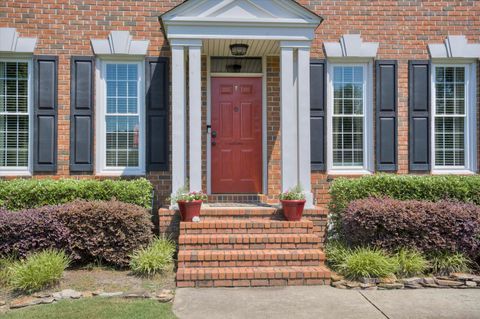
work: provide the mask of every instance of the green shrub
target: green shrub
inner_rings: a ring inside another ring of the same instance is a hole
[[[457,176],[453,175],[437,176],[420,176],[385,174],[378,174],[376,175],[366,176],[359,178],[339,178],[335,179],[331,186],[330,190],[331,200],[329,205],[331,214],[331,219],[333,230],[329,235],[336,235],[340,224],[339,217],[352,200],[362,199],[370,197],[389,197],[393,199],[406,200],[425,200],[435,202],[445,199],[457,200],[463,202],[468,202],[480,205],[480,176]]]
[[[439,252],[428,256],[429,261],[432,273],[436,275],[448,275],[455,272],[468,272],[472,263],[470,259],[463,254],[459,253]]]
[[[344,262],[338,266],[339,272],[346,277],[352,279],[358,279],[363,277],[372,278],[382,278],[390,276],[396,272],[398,268],[395,258],[390,257],[382,250],[373,248],[363,247],[361,248],[357,248],[347,255]]]
[[[347,247],[344,243],[334,240],[330,240],[332,241],[327,242],[325,246],[325,251],[327,260],[327,264],[335,271],[339,271],[339,266],[345,263],[345,261],[351,253],[351,249]]]
[[[131,180],[97,180],[85,179],[81,180],[71,179],[62,179],[58,180],[46,179],[39,180],[35,179],[24,179],[6,180],[0,181],[0,206],[9,210],[18,210],[32,208],[49,205],[55,205],[67,203],[77,199],[92,200],[108,200],[115,199],[119,201],[138,205],[151,210],[152,198],[152,186],[150,182],[143,178]]]
[[[404,249],[399,250],[393,257],[395,258],[398,266],[397,270],[396,275],[400,277],[411,277],[424,274],[427,269],[429,264],[425,257],[421,253],[416,250],[412,249]]]
[[[11,257],[8,257],[4,258],[0,258],[0,287],[9,285],[10,277],[10,270],[9,268],[14,264],[15,258]]]
[[[45,250],[45,251],[33,254],[29,256],[24,260],[19,260],[9,267],[10,284],[14,289],[30,293],[54,284],[60,280],[64,270],[69,266],[69,259],[64,252],[52,250]]]
[[[173,263],[173,255],[176,249],[176,243],[165,237],[156,238],[147,248],[138,250],[131,255],[130,268],[136,274],[149,276],[167,270],[169,266]]]

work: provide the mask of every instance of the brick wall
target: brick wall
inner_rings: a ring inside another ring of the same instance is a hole
[[[408,173],[408,59],[429,59],[427,43],[442,43],[447,35],[465,34],[470,42],[480,42],[480,2],[472,0],[461,1],[431,0],[424,1],[416,0],[377,1],[355,0],[299,0],[301,4],[322,16],[324,20],[316,32],[316,37],[312,49],[312,58],[323,58],[323,41],[338,41],[341,35],[348,33],[360,33],[365,42],[380,42],[377,59],[398,59],[399,153],[399,174]],[[58,170],[56,178],[69,176],[69,162],[70,56],[75,55],[93,55],[90,44],[90,38],[105,39],[112,30],[129,30],[134,39],[150,39],[148,56],[169,56],[169,48],[164,38],[158,18],[161,14],[184,1],[178,0],[138,1],[110,1],[88,0],[82,1],[60,0],[16,0],[0,2],[0,27],[15,27],[22,37],[38,37],[35,54],[59,55],[59,113]],[[272,200],[280,190],[279,82],[279,57],[267,57],[268,128],[269,192],[268,200]],[[150,172],[147,177],[155,184],[157,202],[163,202],[170,192],[170,172]],[[312,177],[313,188],[318,203],[325,204],[328,200],[327,190],[329,177],[323,173],[313,172]],[[206,118],[206,90],[202,96],[203,118]],[[206,73],[203,71],[203,87],[206,88]],[[89,175],[75,175],[79,178],[93,178]],[[205,147],[202,156],[206,159]]]

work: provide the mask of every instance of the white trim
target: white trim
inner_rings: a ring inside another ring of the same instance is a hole
[[[34,121],[34,111],[33,104],[34,100],[33,67],[33,62],[32,58],[15,58],[11,57],[5,58],[1,55],[0,61],[5,62],[26,62],[28,65],[28,98],[27,103],[29,128],[28,145],[28,167],[0,167],[0,176],[32,176],[33,168],[33,153],[34,149],[33,145]]]
[[[174,194],[181,188],[185,186],[187,173],[186,158],[187,153],[186,144],[186,91],[186,55],[184,46],[171,46],[172,59],[171,63],[172,67],[171,91],[172,99],[171,122],[172,120],[171,136],[171,144],[172,154],[171,158],[172,168],[172,194]]]
[[[206,124],[209,128],[211,124],[211,82],[213,77],[258,77],[262,78],[262,189],[264,194],[267,194],[268,190],[268,155],[267,132],[267,56],[262,56],[262,73],[211,73],[211,61],[212,56],[206,56],[207,62],[207,113]],[[212,195],[211,183],[212,181],[212,175],[211,139],[211,132],[210,128],[207,132],[207,136],[206,155],[207,165],[206,169],[207,173],[206,179],[207,183],[207,194]],[[222,193],[214,193],[218,195]]]
[[[144,61],[135,60],[103,59],[97,58],[95,74],[96,78],[96,104],[95,108],[96,116],[96,132],[95,137],[96,141],[95,150],[96,166],[95,175],[100,176],[132,176],[145,175],[145,101],[144,97],[145,87],[145,74]],[[138,90],[139,135],[139,167],[110,167],[106,166],[106,127],[105,123],[106,105],[106,82],[104,78],[106,71],[106,65],[111,63],[120,64],[137,64],[139,73]]]
[[[298,117],[298,180],[303,189],[305,196],[307,208],[313,208],[313,195],[311,191],[311,134],[310,123],[311,119],[310,114],[310,48],[301,47],[297,49],[297,95]]]
[[[282,47],[280,57],[280,118],[281,140],[281,191],[285,192],[299,183],[298,176],[298,121],[296,73],[297,75],[297,62],[294,48],[286,47]]]
[[[431,113],[432,115],[430,120],[431,132],[430,136],[432,165],[431,174],[456,174],[463,175],[477,172],[477,166],[477,115],[476,111],[477,101],[476,63],[461,63],[462,60],[456,59],[450,59],[450,63],[436,63],[432,64],[431,79],[430,77],[431,87]],[[436,89],[435,85],[436,67],[465,67],[465,117],[464,132],[465,144],[464,155],[464,166],[435,166],[435,129],[436,107]]]
[[[338,57],[336,58],[345,57],[353,57],[374,58],[376,57],[379,44],[378,42],[364,42],[359,34],[345,34],[341,36],[341,37],[339,42],[324,42],[325,53],[328,58]]]
[[[477,59],[480,58],[480,44],[469,44],[466,37],[463,35],[448,35],[445,40],[443,44],[428,44],[429,53],[432,59],[439,58],[473,58]]]
[[[374,169],[374,152],[373,129],[373,61],[366,63],[354,63],[350,62],[338,63],[328,63],[327,66],[327,149],[327,174],[349,175],[364,174],[371,174]],[[333,120],[333,70],[334,66],[360,66],[363,68],[364,88],[364,135],[363,166],[333,166],[333,130],[332,132]]]
[[[263,75],[263,73],[229,73],[225,72],[219,73],[213,73],[212,71],[211,76],[214,77],[240,77],[262,77]]]
[[[293,1],[285,0],[198,0],[185,2],[160,16],[168,40],[175,39],[262,39],[285,40],[313,40],[315,36],[314,31],[321,22],[322,18]]]
[[[267,130],[268,126],[267,111],[267,100],[268,102],[267,93],[267,56],[262,56],[262,109],[262,179],[263,193],[268,195],[268,134]]]
[[[201,108],[202,104],[201,97],[201,87],[202,83],[201,78],[201,47],[197,46],[188,46],[189,64],[189,76],[188,78],[189,84],[188,86],[189,90],[189,151],[190,160],[189,161],[189,183],[190,191],[196,191],[197,192],[202,190],[202,128],[202,112]]]
[[[108,39],[91,39],[91,43],[93,51],[96,55],[109,56],[113,55],[120,56],[133,56],[137,55],[144,56],[147,54],[149,44],[149,40],[133,40],[132,36],[131,36],[129,31],[111,31],[107,38]]]
[[[0,28],[0,39],[3,39],[0,42],[0,52],[4,54],[15,54],[16,57],[19,54],[33,54],[37,43],[37,38],[32,38],[20,37],[18,33],[15,28]]]

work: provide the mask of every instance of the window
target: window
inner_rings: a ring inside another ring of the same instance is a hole
[[[369,108],[372,109],[369,103],[368,90],[368,83],[367,64],[351,64],[339,65],[335,64],[330,66],[329,71],[330,93],[329,122],[329,170],[344,172],[364,172],[370,168],[370,156],[369,152],[370,140],[370,131],[368,124],[371,119]]]
[[[31,95],[30,82],[30,78],[31,74],[29,61],[0,60],[0,173],[7,174],[11,172],[17,175],[23,173],[29,173],[30,153],[30,99]]]
[[[475,122],[471,123],[472,117],[475,118],[474,111],[470,108],[471,103],[469,93],[470,69],[468,65],[434,65],[432,75],[433,83],[432,88],[434,92],[432,101],[433,153],[433,170],[472,170],[474,160],[470,159],[471,153],[475,153],[474,143],[468,143],[475,133],[471,134],[471,126],[475,126]]]
[[[104,62],[102,66],[103,93],[100,102],[101,110],[98,110],[102,117],[98,123],[101,134],[99,142],[101,151],[97,151],[97,159],[101,166],[96,168],[100,173],[126,175],[144,173],[143,112],[144,108],[143,95],[143,77],[142,64],[135,62]]]
[[[245,57],[241,58],[235,57],[211,57],[211,73],[262,73],[262,58],[250,57]]]

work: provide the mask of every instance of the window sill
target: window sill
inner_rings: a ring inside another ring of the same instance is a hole
[[[32,173],[30,171],[26,170],[16,170],[18,171],[12,170],[0,170],[0,176],[19,176],[28,177],[32,176]]]
[[[144,170],[102,170],[104,171],[96,172],[95,175],[98,176],[110,177],[127,176],[145,176],[145,174],[146,174]]]
[[[472,175],[476,174],[475,172],[467,169],[433,169],[431,172],[431,174],[436,175],[448,175],[452,174],[459,175]]]
[[[346,176],[353,175],[369,175],[374,174],[370,171],[365,169],[331,169],[327,171],[328,176],[329,175],[348,175]]]

